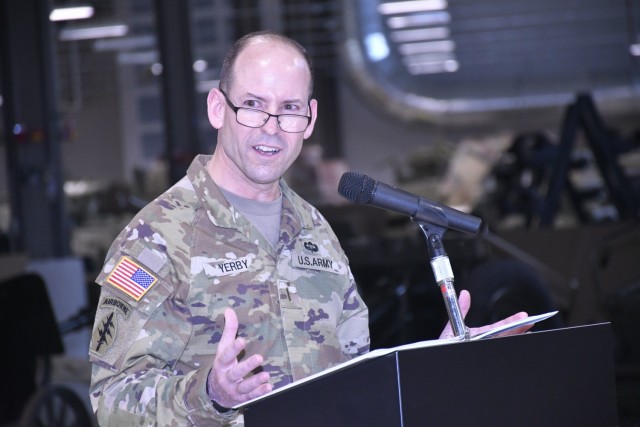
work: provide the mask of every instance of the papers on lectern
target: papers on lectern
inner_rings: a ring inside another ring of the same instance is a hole
[[[403,351],[422,348],[460,343],[466,342],[456,338],[444,339],[422,341],[398,346],[391,348],[383,348],[374,350],[345,362],[281,387],[261,396],[234,407],[236,409],[272,395],[300,385],[304,383],[364,361],[376,358],[398,351]],[[471,337],[470,341],[474,341],[493,337],[510,330],[526,325],[534,324],[553,316],[558,313],[558,310],[546,313],[529,317],[502,325]]]

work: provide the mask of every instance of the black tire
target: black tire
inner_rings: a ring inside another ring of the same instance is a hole
[[[60,385],[48,385],[38,390],[29,400],[22,415],[20,426],[23,427],[90,427],[93,425],[88,411],[82,400],[70,388]]]
[[[504,259],[487,262],[475,267],[470,273],[463,287],[471,293],[471,308],[465,320],[467,326],[480,326],[494,323],[520,311],[525,311],[530,315],[535,315],[557,310],[547,284],[537,272],[528,266],[516,260]],[[564,326],[560,314],[534,325],[533,330],[555,329]]]

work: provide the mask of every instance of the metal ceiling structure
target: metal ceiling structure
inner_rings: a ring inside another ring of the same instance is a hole
[[[335,75],[343,69],[348,71],[354,82],[369,99],[381,104],[393,115],[402,119],[442,123],[491,120],[504,111],[526,111],[566,105],[580,92],[591,92],[599,104],[605,102],[623,109],[636,108],[640,81],[640,3],[636,0],[612,3],[606,0],[539,1],[515,0],[486,0],[481,2],[469,0],[349,1],[267,1],[243,0],[238,2],[212,1],[194,1],[192,7],[204,14],[221,10],[230,17],[237,34],[264,28],[279,30],[291,35],[308,47],[317,69],[326,75]],[[117,72],[113,54],[102,40],[58,42],[61,98],[65,107],[80,108],[83,101],[100,98],[100,91],[109,90],[109,81]],[[200,18],[194,14],[194,49],[213,52],[207,60],[209,69],[197,76],[214,80],[218,58],[230,43],[234,32],[208,26],[206,30],[216,35],[203,38],[203,29],[197,27]],[[96,13],[93,22],[119,22],[123,10],[146,10],[152,2],[137,0],[123,9],[116,1],[92,0]],[[144,45],[123,54],[141,59],[144,51],[152,64],[157,61],[157,45],[148,34]],[[142,42],[145,36],[137,32],[126,36]]]
[[[107,0],[91,0],[87,4],[94,8],[94,14],[88,19],[82,20],[53,23],[56,39],[55,47],[57,59],[56,64],[58,68],[60,99],[60,106],[63,112],[72,112],[87,106],[87,103],[100,102],[106,92],[113,90],[114,78],[117,74],[117,66],[113,52],[98,50],[94,49],[95,38],[64,40],[65,32],[81,29],[101,27],[109,25],[121,24],[122,20],[116,7],[118,2]],[[58,0],[53,2],[52,7],[64,7],[68,4],[76,4]]]
[[[640,77],[639,38],[633,22],[640,22],[631,2],[611,2],[606,0],[540,1],[516,0],[452,0],[376,1],[359,0],[344,3],[345,23],[344,61],[354,77],[353,81],[368,96],[380,101],[391,112],[402,119],[445,122],[455,116],[484,120],[495,118],[495,114],[511,110],[526,110],[566,105],[580,92],[591,92],[599,102],[638,103]]]

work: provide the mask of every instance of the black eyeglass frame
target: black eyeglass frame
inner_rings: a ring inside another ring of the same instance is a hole
[[[234,112],[236,118],[236,122],[244,126],[251,128],[260,128],[266,124],[271,117],[275,117],[279,128],[284,132],[289,133],[301,133],[306,131],[311,121],[312,116],[292,114],[272,114],[262,110],[252,108],[244,107],[239,107],[233,104],[230,100],[228,96],[222,89],[218,89],[223,95],[227,104]],[[263,113],[268,115],[267,119],[266,119],[262,125],[258,126],[250,126],[245,124],[238,121],[238,110],[242,110],[240,109],[253,111]],[[280,116],[291,116],[299,118],[306,118],[307,122],[306,126],[300,131],[288,131],[282,128],[280,122]],[[312,114],[311,112],[310,101],[308,104],[309,109],[309,113]]]

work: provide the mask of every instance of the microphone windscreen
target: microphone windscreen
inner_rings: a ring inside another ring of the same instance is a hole
[[[364,174],[353,172],[345,172],[340,179],[338,190],[339,194],[349,200],[358,204],[367,204],[371,202],[376,185],[376,181]]]

